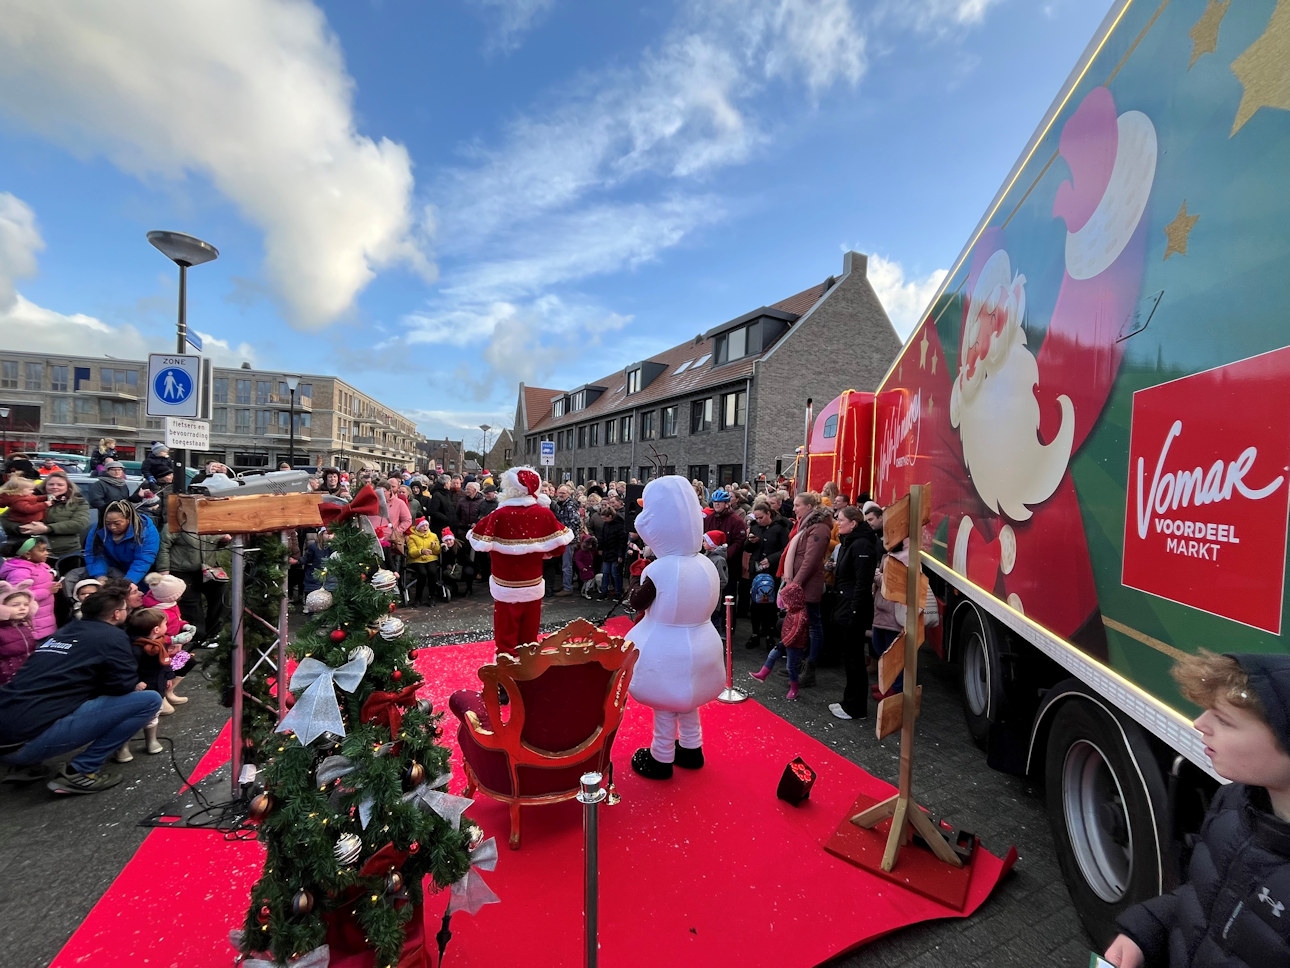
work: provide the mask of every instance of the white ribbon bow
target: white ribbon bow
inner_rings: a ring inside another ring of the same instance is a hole
[[[277,732],[295,731],[302,744],[307,745],[324,732],[331,732],[339,736],[346,734],[334,687],[351,693],[357,688],[367,670],[367,659],[360,652],[335,670],[315,658],[306,658],[299,664],[290,682],[290,688],[299,694],[295,704],[275,730]]]
[[[473,916],[486,904],[497,903],[501,900],[485,883],[478,870],[494,871],[498,858],[498,850],[495,838],[489,838],[478,846],[471,854],[472,865],[464,877],[450,886],[450,899],[446,913],[450,915],[460,910]]]

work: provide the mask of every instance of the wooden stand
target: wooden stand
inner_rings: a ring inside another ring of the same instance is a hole
[[[909,563],[907,572],[902,576],[896,568],[889,585],[887,570],[894,560],[889,558],[884,570],[884,591],[903,580],[907,613],[904,634],[903,663],[888,662],[880,677],[887,676],[888,688],[900,671],[904,674],[902,694],[882,700],[877,717],[879,738],[888,734],[883,731],[884,717],[890,724],[892,716],[884,716],[884,707],[898,702],[900,709],[901,753],[897,794],[851,817],[849,821],[859,827],[872,828],[888,818],[892,821],[881,863],[882,870],[893,871],[901,847],[910,837],[911,830],[916,830],[940,860],[955,867],[962,867],[962,861],[945,840],[931,820],[913,799],[912,786],[914,731],[918,700],[917,661],[923,628],[922,611],[928,586],[921,569],[922,527],[930,518],[930,486],[913,485],[908,496],[892,506],[884,516],[884,543],[888,549],[894,548],[907,534],[909,541]],[[900,655],[894,647],[888,652]],[[909,575],[916,576],[916,580],[908,580]]]
[[[197,534],[233,534],[230,579],[230,624],[232,639],[232,669],[233,699],[231,733],[231,784],[233,800],[240,797],[243,754],[242,732],[246,679],[266,663],[274,670],[277,682],[277,714],[279,722],[286,714],[287,685],[282,675],[286,667],[286,646],[288,634],[288,614],[285,593],[280,601],[276,625],[244,606],[246,535],[284,531],[300,527],[320,527],[319,495],[315,493],[295,493],[216,497],[170,494],[168,501],[168,525],[171,532],[184,531]],[[274,631],[277,640],[256,661],[249,671],[245,670],[244,624],[250,618]]]

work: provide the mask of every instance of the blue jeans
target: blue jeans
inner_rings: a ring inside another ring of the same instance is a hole
[[[797,683],[799,679],[800,664],[802,660],[803,650],[796,648],[787,648],[782,643],[777,645],[770,651],[765,662],[765,667],[772,670],[780,658],[786,655],[789,675],[791,682]]]
[[[611,579],[614,586],[614,596],[621,599],[623,590],[622,581],[621,563],[606,557],[602,566],[602,593],[607,596],[610,592]]]
[[[17,750],[0,758],[0,762],[16,765],[32,765],[89,744],[69,765],[72,770],[84,774],[97,773],[109,755],[119,748],[157,715],[161,707],[162,697],[155,691],[137,691],[121,695],[100,697],[86,701],[73,712],[61,718]]]
[[[817,665],[823,648],[824,638],[821,609],[821,604],[807,602],[805,606],[808,618],[809,632],[809,659],[813,665]]]
[[[573,562],[575,551],[574,543],[572,542],[568,545],[566,545],[562,556],[562,574],[563,590],[568,591],[574,591],[574,564]]]

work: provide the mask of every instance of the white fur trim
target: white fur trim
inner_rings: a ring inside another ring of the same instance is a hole
[[[521,603],[540,600],[545,596],[545,579],[539,579],[532,585],[517,587],[501,585],[497,582],[496,578],[490,575],[489,582],[491,596],[496,602],[511,603]]]
[[[526,493],[521,496],[511,497],[499,501],[498,507],[525,507],[532,506],[538,503],[537,499],[533,496]]]
[[[553,535],[530,542],[516,543],[506,543],[496,542],[488,537],[476,537],[473,530],[468,531],[467,538],[475,551],[484,551],[515,555],[553,551],[570,543],[574,538],[569,528],[565,527]]]

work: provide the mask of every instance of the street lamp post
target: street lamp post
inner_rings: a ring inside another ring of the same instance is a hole
[[[218,257],[218,251],[213,245],[187,234],[167,231],[149,231],[147,237],[149,242],[180,267],[177,333],[177,353],[181,355],[187,351],[186,297],[186,276],[188,268],[212,261]],[[172,488],[175,493],[185,493],[187,485],[184,450],[177,450],[177,470]]]
[[[482,442],[482,451],[480,457],[481,470],[484,469],[484,465],[488,455],[488,435],[492,425],[484,424],[479,426],[483,433]]]
[[[3,434],[3,450],[0,454],[0,461],[7,460],[8,456],[8,432],[10,411],[10,407],[0,407],[0,418],[4,419]]]
[[[289,435],[289,462],[291,469],[295,468],[294,436],[295,432],[294,425],[294,403],[296,394],[300,380],[299,376],[287,376],[285,380],[289,389],[290,397]]]

